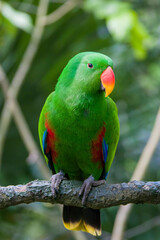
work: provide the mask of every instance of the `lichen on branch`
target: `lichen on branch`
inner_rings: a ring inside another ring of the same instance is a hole
[[[34,202],[47,202],[53,204],[59,203],[62,204],[82,207],[82,202],[78,195],[82,182],[76,181],[70,181],[64,180],[61,184],[59,192],[57,195],[56,199],[54,199],[52,194],[50,181],[36,180],[23,185],[10,186],[4,187],[0,187],[0,209],[24,203],[28,204]],[[108,184],[106,183],[102,185],[97,187],[93,187],[89,195],[86,207],[97,209],[104,208],[131,203],[140,204],[138,203],[160,204],[160,181],[154,182],[131,181],[133,182],[114,184]]]

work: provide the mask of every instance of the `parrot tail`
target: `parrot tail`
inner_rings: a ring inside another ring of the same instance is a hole
[[[79,230],[87,232],[95,236],[100,236],[101,234],[100,212],[100,210],[96,209],[86,208],[76,207],[63,205],[63,221],[65,228],[67,228],[69,230],[75,230],[79,231]]]

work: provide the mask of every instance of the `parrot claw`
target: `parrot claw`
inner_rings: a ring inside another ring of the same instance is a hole
[[[62,181],[68,179],[64,176],[66,175],[61,171],[59,173],[52,175],[51,180],[50,178],[51,184],[51,188],[53,195],[54,198],[56,198],[56,196],[59,190],[60,185]]]
[[[86,204],[87,199],[93,185],[95,187],[101,185],[105,183],[105,180],[103,180],[95,181],[93,176],[92,175],[88,177],[83,183],[79,193],[79,196],[80,198],[83,194],[82,201],[82,205],[85,206]]]

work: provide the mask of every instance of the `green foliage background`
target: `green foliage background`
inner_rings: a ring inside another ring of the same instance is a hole
[[[116,86],[111,96],[118,106],[121,131],[121,135],[115,159],[108,178],[109,183],[115,183],[129,180],[134,170],[140,155],[150,134],[160,102],[160,17],[159,12],[160,4],[158,0],[139,0],[124,1],[84,0],[80,7],[73,10],[57,22],[46,27],[40,46],[18,96],[18,100],[37,143],[39,144],[37,128],[38,118],[46,97],[53,91],[59,75],[69,59],[77,53],[84,51],[96,51],[108,55],[113,59],[116,78]],[[7,240],[29,240],[74,239],[70,232],[64,229],[61,219],[61,214],[58,208],[43,204],[36,203],[34,204],[18,206],[0,211],[0,239]],[[10,0],[2,3],[12,11],[8,16],[1,6],[0,25],[0,61],[8,76],[11,81],[21,60],[30,38],[39,1],[33,0]],[[0,185],[8,185],[22,183],[26,183],[36,178],[40,175],[35,168],[28,166],[26,159],[28,155],[13,121],[12,121],[5,144],[0,175]],[[127,224],[127,230],[159,215],[160,206],[139,205],[134,207]],[[103,234],[101,239],[105,239],[107,232],[111,233],[118,207],[102,210],[102,218]],[[145,176],[145,180],[157,181],[160,177],[160,159],[159,155],[160,149],[159,145]],[[144,233],[127,239],[138,240],[160,239],[160,227],[155,227]],[[14,10],[27,14],[22,16],[24,23],[20,27],[15,19],[17,15]],[[57,1],[50,1],[49,12],[53,11],[61,5]],[[0,89],[0,111],[4,104],[4,96]],[[87,239],[95,239],[87,234]]]

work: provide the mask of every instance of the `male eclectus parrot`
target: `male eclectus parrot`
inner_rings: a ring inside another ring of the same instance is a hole
[[[62,72],[59,78],[54,92],[50,94],[45,103],[41,112],[39,122],[39,135],[41,147],[47,163],[53,174],[51,181],[52,191],[55,198],[60,184],[63,179],[72,179],[84,181],[79,194],[82,200],[84,206],[87,198],[92,186],[97,185],[97,183],[102,184],[102,180],[106,178],[113,160],[119,138],[119,123],[117,109],[115,104],[112,99],[108,97],[114,88],[115,80],[113,69],[113,62],[109,57],[99,53],[91,52],[82,52],[73,57],[68,63]],[[63,218],[64,226],[70,230],[82,230],[96,236],[101,235],[100,212],[99,210],[69,206],[63,206]]]

